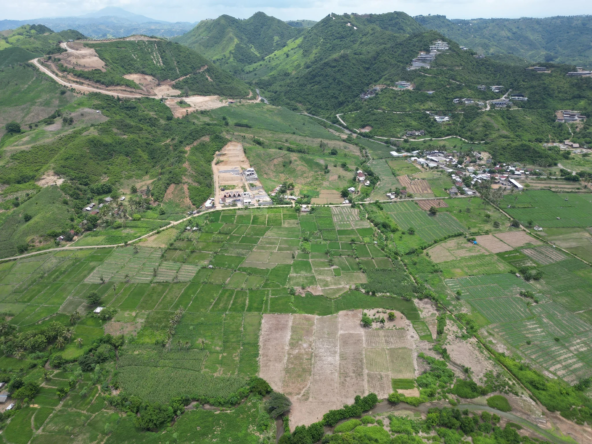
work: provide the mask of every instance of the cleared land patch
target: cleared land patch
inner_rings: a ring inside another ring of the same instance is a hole
[[[266,378],[274,390],[283,390],[292,399],[291,426],[311,423],[319,420],[327,410],[339,408],[344,404],[353,402],[354,397],[374,391],[380,397],[385,397],[392,392],[391,379],[415,378],[414,348],[416,335],[409,321],[401,321],[405,327],[395,330],[381,330],[365,329],[361,325],[362,310],[352,310],[330,316],[290,315],[263,315],[260,355],[260,376]]]

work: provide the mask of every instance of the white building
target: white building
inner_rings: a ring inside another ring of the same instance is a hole
[[[515,180],[510,178],[510,179],[507,180],[520,191],[522,191],[524,188],[520,183]]]

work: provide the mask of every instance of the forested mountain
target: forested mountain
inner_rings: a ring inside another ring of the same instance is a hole
[[[416,21],[426,28],[435,30],[465,46],[485,55],[507,54],[530,60],[534,62],[546,62],[565,63],[592,67],[592,47],[589,43],[592,39],[592,16],[579,16],[540,18],[450,20],[441,15],[415,17]]]
[[[244,66],[258,62],[275,51],[284,47],[289,40],[299,35],[303,29],[294,27],[282,21],[260,12],[245,20],[239,20],[224,14],[215,20],[208,20],[200,22],[192,31],[173,40],[197,51],[221,66],[232,71],[240,71]]]
[[[77,31],[71,30],[67,30],[59,32],[55,32],[43,25],[25,25],[13,30],[0,31],[0,68],[15,63],[27,61],[45,54],[50,54],[58,51],[58,43],[62,41],[83,39],[84,35]]]

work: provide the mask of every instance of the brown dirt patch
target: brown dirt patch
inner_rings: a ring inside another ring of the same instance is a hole
[[[492,253],[496,254],[497,253],[509,251],[513,249],[512,247],[505,243],[501,241],[496,237],[492,235],[483,235],[481,236],[477,236],[476,239],[479,245],[483,247]]]
[[[430,200],[425,200],[417,201],[418,204],[420,208],[426,211],[429,211],[431,207],[440,208],[444,208],[448,207],[447,203],[443,200],[439,199],[428,199]]]
[[[415,195],[420,194],[432,194],[432,191],[427,181],[423,179],[413,179],[406,175],[397,177],[402,187],[406,187],[408,193],[411,193]]]
[[[290,418],[291,427],[316,422],[330,409],[336,409],[353,402],[355,396],[375,392],[380,397],[386,397],[392,391],[390,379],[393,374],[400,378],[415,377],[415,362],[414,341],[411,337],[412,328],[410,322],[397,312],[398,323],[405,328],[395,329],[364,329],[360,324],[362,310],[352,310],[329,316],[264,314],[260,339],[260,376],[268,381],[273,389],[287,393],[293,403]]]
[[[130,334],[135,336],[142,326],[141,322],[114,322],[112,321],[105,324],[104,329],[106,335],[109,334],[114,336],[121,335],[130,335]]]
[[[428,252],[430,256],[430,259],[436,263],[440,263],[447,262],[470,256],[489,254],[487,250],[483,248],[479,245],[475,245],[466,241],[464,238],[454,238],[437,245],[429,249]]]
[[[338,191],[330,190],[321,190],[318,198],[314,198],[310,201],[314,204],[339,204],[343,202],[343,199]]]
[[[219,96],[189,96],[191,97],[179,98],[168,98],[165,103],[171,110],[175,118],[180,118],[197,111],[216,109],[228,105],[228,100],[221,100]],[[182,100],[191,106],[188,107],[182,107],[177,103]]]
[[[522,231],[512,232],[500,233],[495,235],[496,237],[512,247],[517,248],[528,244],[537,245],[541,245],[542,242],[532,237],[526,233]]]
[[[95,50],[84,46],[84,43],[76,42],[63,42],[60,46],[68,51],[53,57],[58,59],[64,66],[78,70],[87,71],[98,69],[102,71],[106,71],[104,62],[99,57]]]
[[[372,131],[373,128],[370,126],[366,126],[364,127],[359,129],[358,131],[364,133]]]
[[[281,314],[279,315],[272,314],[263,316],[260,337],[260,377],[266,380],[275,391],[283,391],[283,384],[285,373],[286,362],[291,330],[292,316]]]
[[[36,183],[38,186],[45,187],[49,186],[54,185],[60,186],[65,180],[66,179],[62,178],[54,173],[54,172],[50,170],[45,173],[44,174]]]

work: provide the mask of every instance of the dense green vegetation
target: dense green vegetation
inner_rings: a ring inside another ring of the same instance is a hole
[[[294,27],[282,21],[259,12],[248,19],[240,20],[227,15],[223,15],[214,20],[203,20],[192,30],[174,40],[204,55],[222,67],[234,73],[240,73],[243,67],[260,61],[272,53],[284,47],[288,41],[300,35],[302,28]]]
[[[433,29],[481,54],[496,56],[500,60],[504,60],[510,57],[514,57],[536,63],[547,63],[551,62],[590,67],[590,60],[591,50],[588,43],[591,35],[590,26],[590,17],[586,15],[540,18],[500,19],[475,19],[467,20],[455,19],[451,20],[442,15],[416,16],[416,21],[427,29]]]

